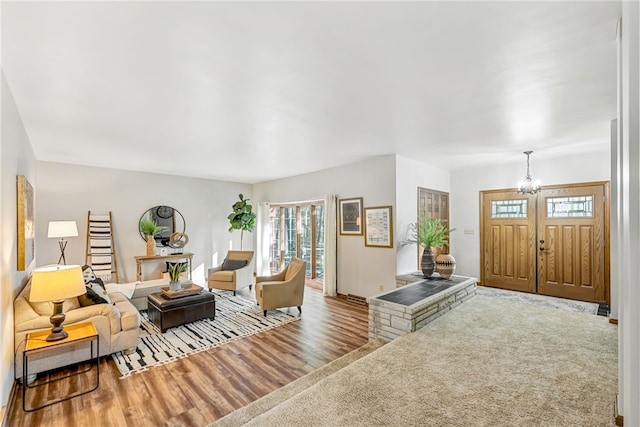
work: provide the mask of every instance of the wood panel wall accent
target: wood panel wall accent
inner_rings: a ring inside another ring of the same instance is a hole
[[[450,200],[449,193],[426,188],[418,187],[417,190],[417,220],[423,214],[427,214],[429,217],[442,220],[447,228],[450,228],[449,221],[449,202]],[[418,269],[420,269],[420,260],[422,249],[418,245]],[[440,253],[449,254],[449,246],[447,245],[440,250]]]

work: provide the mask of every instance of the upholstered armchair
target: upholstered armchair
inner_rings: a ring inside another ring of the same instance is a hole
[[[304,293],[306,266],[306,262],[294,256],[284,270],[273,276],[257,276],[255,291],[257,301],[266,316],[268,310],[285,307],[297,307],[300,312],[303,301]]]
[[[237,290],[249,286],[250,290],[253,283],[254,261],[253,257],[254,251],[234,251],[232,250],[228,252],[226,257],[221,265],[208,269],[208,289],[220,289],[233,291],[235,296]]]

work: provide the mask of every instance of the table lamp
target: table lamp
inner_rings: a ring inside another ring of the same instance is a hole
[[[29,301],[34,302],[53,302],[54,309],[50,319],[52,325],[51,334],[45,339],[48,341],[56,341],[66,338],[68,335],[63,329],[62,325],[65,319],[63,311],[63,303],[65,299],[75,297],[85,293],[86,289],[81,267],[77,265],[55,265],[43,267],[35,268],[32,274]]]
[[[59,244],[61,252],[61,254],[57,264],[66,264],[65,254],[64,253],[67,243],[64,237],[77,237],[78,233],[77,226],[75,221],[50,221],[48,228],[48,238],[60,238]]]

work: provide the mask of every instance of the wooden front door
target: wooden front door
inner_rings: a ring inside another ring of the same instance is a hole
[[[488,286],[593,302],[609,302],[609,226],[608,183],[599,182],[546,187],[535,195],[520,195],[514,190],[481,191],[481,283]]]
[[[604,184],[597,184],[545,189],[539,193],[538,218],[538,291],[542,294],[586,301],[605,302],[605,290],[608,274],[606,251],[608,239],[608,222],[605,218],[605,193],[606,189]]]
[[[481,198],[481,231],[482,249],[481,256],[482,272],[481,283],[487,285],[506,289],[536,293],[536,271],[535,264],[536,250],[535,205],[533,197],[520,195],[514,190],[495,191],[483,192]]]

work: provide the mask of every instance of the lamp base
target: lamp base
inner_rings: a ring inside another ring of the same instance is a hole
[[[52,332],[47,336],[46,341],[49,342],[56,341],[64,339],[68,337],[68,333],[66,331],[62,330],[57,332]]]
[[[68,337],[67,332],[63,330],[62,324],[66,317],[62,310],[63,310],[63,301],[53,301],[54,308],[53,313],[50,317],[50,321],[53,326],[50,334],[46,339],[48,342],[61,340]]]

